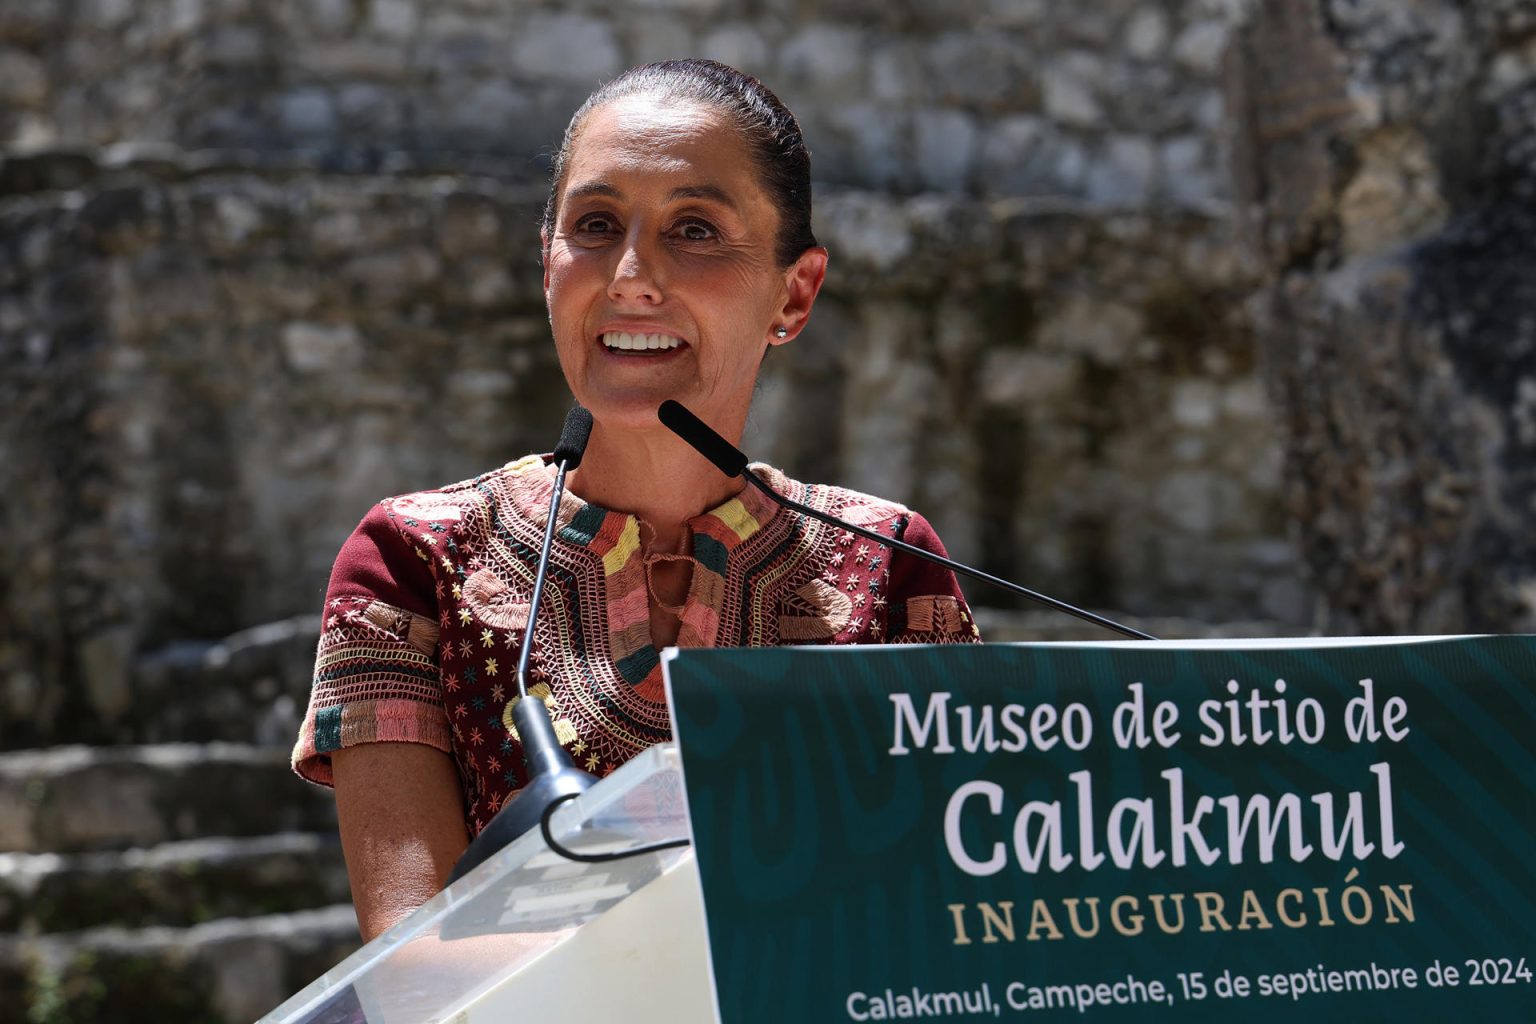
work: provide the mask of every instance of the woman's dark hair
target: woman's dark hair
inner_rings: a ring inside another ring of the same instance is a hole
[[[552,237],[559,196],[563,188],[568,158],[589,112],[615,100],[638,95],[705,105],[724,112],[741,132],[759,168],[764,185],[780,216],[775,258],[781,267],[789,267],[805,250],[818,244],[811,228],[812,199],[810,177],[810,157],[796,119],[771,90],[756,78],[716,61],[679,58],[631,68],[595,91],[573,115],[553,163],[551,186],[543,217],[545,239]]]

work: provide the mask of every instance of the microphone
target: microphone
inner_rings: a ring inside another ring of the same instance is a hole
[[[896,539],[840,519],[780,495],[748,469],[747,457],[681,404],[669,399],[658,408],[658,419],[727,476],[740,476],[781,506],[879,543],[943,566],[951,570],[994,585],[1035,602],[1076,617],[1133,639],[1156,641],[1156,637],[985,572]]]
[[[557,512],[566,473],[580,464],[594,423],[590,412],[577,404],[567,415],[553,458],[556,469],[544,538],[539,558],[524,637],[517,664],[516,677],[519,699],[511,712],[522,745],[527,774],[527,784],[497,814],[467,848],[454,867],[447,884],[452,884],[506,845],[542,823],[544,814],[553,803],[579,795],[596,782],[595,777],[577,768],[556,737],[549,711],[544,701],[527,696],[527,671],[537,613],[541,602],[556,525]]]
[[[669,399],[662,403],[658,409],[659,420],[720,470],[727,478],[747,474],[748,458],[679,402]]]
[[[576,405],[569,412],[563,424],[560,438],[553,451],[552,460],[560,472],[574,470],[579,466],[588,443],[593,425],[593,418],[590,412],[580,405]]]

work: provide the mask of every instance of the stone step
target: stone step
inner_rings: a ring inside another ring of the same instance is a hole
[[[215,836],[256,836],[287,832],[334,832],[335,806],[330,792],[302,781],[289,770],[287,750],[229,743],[208,743],[96,748],[73,746],[0,754],[0,852],[55,853],[154,846],[167,842]]]
[[[218,740],[287,747],[294,743],[307,705],[321,620],[316,613],[250,627],[217,641],[178,641],[139,656],[132,667],[132,708],[150,708],[152,712],[126,714],[113,723],[111,742],[151,743]],[[99,737],[84,735],[58,741],[100,743]]]
[[[0,854],[0,931],[27,934],[71,932],[111,924],[144,927],[153,925],[186,926],[221,918],[289,912],[342,903],[351,898],[344,861],[336,834],[286,833],[252,838],[219,837],[167,843],[147,849],[71,854]]]
[[[225,741],[284,747],[293,744],[306,707],[321,619],[316,613],[251,626],[221,638],[181,639],[137,653],[106,639],[92,649],[94,670],[70,681],[69,691],[41,701],[11,693],[6,712],[0,719],[0,745],[11,748],[43,748],[68,744],[103,745]],[[7,696],[0,685],[0,702]]]
[[[105,927],[63,936],[20,938],[0,935],[0,1021],[69,1021],[73,1024],[118,1024],[122,1022],[201,1021],[213,1024],[250,1024],[344,958],[360,945],[353,907],[344,904],[294,913],[218,920],[186,928],[139,928]]]

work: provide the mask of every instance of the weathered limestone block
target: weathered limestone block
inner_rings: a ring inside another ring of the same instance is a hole
[[[636,8],[647,10],[678,11],[704,16],[711,16],[719,14],[726,10],[731,0],[634,0]]]
[[[0,103],[13,108],[36,108],[43,106],[48,94],[48,85],[46,69],[41,61],[27,52],[16,49],[2,49],[0,53]]]
[[[1102,147],[1090,158],[1085,178],[1085,192],[1090,201],[1112,207],[1141,208],[1152,194],[1157,174],[1157,155],[1153,143],[1146,138],[1124,135],[1113,135],[1104,140]]]
[[[330,325],[308,322],[295,322],[287,325],[282,331],[282,344],[287,365],[296,372],[303,374],[332,373],[349,369],[359,364],[363,358],[363,343],[355,328],[349,324]]]
[[[1054,128],[1042,117],[1031,115],[1015,115],[996,121],[984,134],[978,159],[978,178],[984,190],[996,194],[1022,195],[1047,194],[1057,191],[1053,151],[1059,144]]]
[[[392,40],[401,41],[410,39],[417,31],[420,15],[418,5],[410,0],[369,0],[366,29]]]
[[[866,32],[850,27],[812,26],[797,31],[784,42],[779,52],[779,69],[786,80],[785,91],[789,95],[809,88],[827,94],[840,94],[849,99],[858,99],[865,90],[868,38]]]
[[[298,910],[347,902],[351,895],[337,838],[303,833],[284,833],[246,839],[210,838],[163,844],[155,847],[79,854],[0,854],[0,931],[28,933],[71,932],[112,924],[187,926],[218,918]]]
[[[349,0],[285,0],[271,6],[284,17],[296,19],[306,33],[329,35],[338,35],[346,33],[355,27],[359,6]],[[103,2],[119,3],[124,0],[97,0]]]
[[[719,25],[703,36],[699,46],[699,55],[737,68],[747,73],[760,76],[768,74],[769,64],[768,45],[760,29],[745,23]]]
[[[882,303],[865,309],[855,336],[846,340],[844,348],[849,385],[843,407],[841,447],[862,453],[841,468],[849,487],[875,494],[916,494],[915,475],[924,426],[923,418],[913,414],[930,401],[935,391],[932,371],[910,356],[910,347],[921,332],[920,319],[912,308]]]
[[[1480,97],[1472,85],[1504,42],[1488,23],[1449,3],[1322,5],[1295,0],[1261,3],[1229,58],[1231,109],[1240,114],[1235,146],[1238,194],[1249,217],[1249,241],[1275,278],[1254,308],[1271,391],[1286,423],[1285,482],[1304,557],[1321,594],[1324,628],[1341,631],[1440,632],[1526,628],[1536,619],[1536,553],[1521,523],[1536,491],[1536,459],[1522,427],[1522,390],[1536,375],[1536,238],[1530,198],[1536,190],[1536,169],[1521,157],[1536,126],[1536,107],[1517,98],[1536,94],[1532,81],[1493,97]]]
[[[1180,135],[1169,139],[1161,145],[1159,155],[1162,191],[1180,206],[1199,206],[1224,197],[1227,192],[1225,168],[1214,148],[1198,135]]]
[[[1143,332],[1143,321],[1140,313],[1122,304],[1103,301],[1085,296],[1063,296],[1060,307],[1045,317],[1039,327],[1037,335],[1039,347],[1048,352],[1062,352],[1085,355],[1093,362],[1103,365],[1122,364],[1129,358]]]
[[[249,73],[257,71],[264,62],[271,59],[268,34],[256,26],[247,24],[227,24],[215,26],[203,32],[198,41],[198,52],[208,71],[213,74],[226,73]]]
[[[522,68],[516,65],[509,66],[508,51],[517,41],[521,28],[510,19],[490,19],[482,17],[453,17],[437,15],[429,20],[411,48],[414,66],[440,79],[448,77],[471,81],[488,81],[512,90],[520,90],[519,76],[508,71],[521,72]],[[592,33],[594,25],[579,23],[583,27],[576,30]],[[596,35],[606,40],[607,36],[600,32]]]
[[[315,787],[294,786],[286,749],[258,749],[248,745],[215,743],[103,748],[67,747],[0,755],[0,806],[17,808],[27,817],[8,829],[9,836],[29,843],[15,846],[15,852],[66,852],[143,846],[207,836],[250,836],[292,831],[328,831],[334,826],[334,805],[328,793]],[[272,792],[288,792],[290,798],[274,802]]]
[[[322,137],[334,132],[336,125],[336,109],[328,91],[316,88],[304,88],[280,97],[278,105],[278,127],[286,135],[300,141],[307,137]]]
[[[1133,57],[1144,60],[1152,60],[1162,55],[1169,42],[1171,30],[1168,16],[1162,9],[1154,7],[1142,7],[1134,13],[1124,29],[1124,44],[1127,52]]]
[[[319,80],[360,80],[352,84],[380,87],[384,83],[399,83],[407,77],[409,52],[390,42],[362,38],[330,39],[311,39],[306,37],[297,42],[287,58],[293,68],[308,78]]]
[[[823,215],[819,219],[824,244],[834,248],[845,258],[863,262],[877,270],[890,270],[907,255],[912,245],[909,223],[898,204],[872,195],[847,197],[844,201],[823,204]]]
[[[1000,27],[1019,29],[1030,29],[1038,27],[1045,19],[1050,6],[1046,0],[984,0],[983,20]]]
[[[1226,51],[1230,27],[1218,20],[1192,22],[1182,30],[1172,44],[1172,56],[1177,63],[1189,71],[1206,75],[1213,75],[1219,70],[1222,59]]]
[[[695,34],[687,22],[668,15],[651,14],[624,26],[627,45],[626,52],[630,61],[637,64],[696,55]],[[714,56],[706,49],[701,51],[706,56]]]
[[[970,173],[980,138],[975,119],[963,112],[951,110],[918,111],[914,119],[914,145],[917,173],[922,187],[929,190],[962,194],[968,190]]]
[[[84,1024],[126,1020],[200,1020],[232,1023],[257,1019],[285,997],[323,973],[357,948],[356,922],[351,906],[343,905],[294,913],[212,921],[189,929],[105,927],[67,936],[45,936],[34,939],[0,936],[0,995],[20,994],[5,1005],[40,1005]]]
[[[975,105],[983,109],[1028,109],[1034,97],[1034,90],[1026,62],[1025,50],[1008,37],[983,29],[952,29],[939,34],[928,47],[926,62],[931,79],[926,91],[933,92],[950,101]]]
[[[593,88],[601,78],[615,74],[622,69],[622,58],[613,29],[606,22],[580,15],[533,12],[522,23],[512,46],[511,60],[522,76],[574,83]]]
[[[1059,124],[1079,128],[1092,128],[1101,126],[1105,115],[1097,94],[1097,85],[1104,77],[1103,64],[1090,53],[1079,52],[1063,55],[1051,60],[1040,72],[1043,113]]]

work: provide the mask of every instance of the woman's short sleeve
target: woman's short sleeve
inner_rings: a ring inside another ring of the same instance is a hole
[[[335,561],[326,596],[309,706],[291,760],[296,772],[313,783],[332,784],[331,752],[345,747],[385,741],[422,743],[451,752],[451,728],[443,700],[437,649],[439,633],[435,579],[426,551],[385,503],[375,506],[346,541]]]
[[[888,596],[890,605],[889,642],[931,644],[980,642],[980,635],[954,573],[944,567],[901,551],[893,551]],[[910,513],[899,539],[937,555],[948,556],[944,546],[929,522],[918,513]]]

